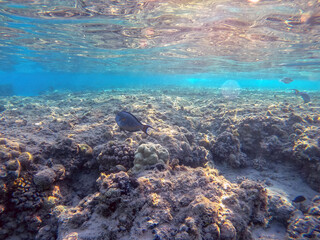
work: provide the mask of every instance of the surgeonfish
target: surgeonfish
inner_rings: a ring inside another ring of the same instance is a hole
[[[301,96],[303,99],[305,104],[306,103],[310,102],[311,99],[309,95],[305,92],[301,92],[296,89],[290,89],[296,92],[295,93],[295,94]]]
[[[145,125],[140,122],[134,115],[130,113],[125,111],[122,111],[117,114],[115,119],[120,129],[121,130],[125,130],[131,132],[139,131],[140,130],[147,134],[148,134],[148,128],[153,128],[149,125]]]

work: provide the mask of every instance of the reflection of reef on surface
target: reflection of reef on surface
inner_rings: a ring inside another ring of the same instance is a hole
[[[242,1],[220,0],[216,2],[209,1],[163,0],[159,1],[151,0],[142,1],[78,0],[41,1],[1,0],[0,4],[5,22],[15,21],[16,25],[2,26],[1,32],[4,39],[2,47],[7,50],[0,55],[0,70],[5,71],[13,71],[16,61],[13,56],[23,63],[25,68],[30,67],[22,60],[26,58],[36,62],[44,63],[43,68],[49,72],[76,72],[80,69],[84,72],[130,72],[134,69],[137,72],[189,74],[208,73],[225,75],[225,68],[238,73],[251,73],[260,72],[259,76],[268,78],[270,72],[282,75],[284,66],[299,70],[299,67],[306,67],[320,64],[317,55],[313,56],[314,47],[311,43],[318,43],[319,13],[319,1],[265,1],[262,5],[256,1]],[[13,55],[12,50],[17,46],[42,53],[29,56],[23,52]],[[30,24],[26,28],[22,27],[26,19],[35,19],[43,24]],[[51,54],[49,62],[43,62],[43,55],[48,55],[48,51],[58,54]],[[151,64],[148,49],[152,51],[152,58],[156,64]],[[39,37],[37,32],[47,32],[46,37]],[[292,51],[292,46],[299,46],[299,52]],[[310,61],[299,61],[299,59],[309,59]],[[113,61],[116,56],[120,61]],[[263,62],[256,62],[263,57]],[[126,53],[133,50],[135,54]],[[284,63],[284,58],[289,60]]]
[[[272,229],[273,223],[279,223],[287,236],[293,239],[308,234],[312,237],[317,237],[318,217],[318,201],[315,197],[320,192],[320,143],[320,115],[316,110],[320,100],[317,94],[310,93],[312,102],[305,104],[294,96],[277,92],[275,101],[274,92],[243,90],[235,101],[224,99],[216,89],[180,89],[170,88],[170,90],[148,90],[114,91],[63,94],[57,92],[32,98],[10,97],[1,99],[5,109],[1,114],[0,167],[0,238],[5,239],[12,235],[22,239],[80,239],[90,235],[95,239],[204,239],[249,239],[253,236],[267,234],[262,227],[266,226]],[[130,133],[119,131],[114,118],[119,109],[131,112],[154,127],[149,135],[139,132]],[[298,204],[291,201],[298,195],[305,195],[306,201]],[[308,232],[301,229],[305,225]]]

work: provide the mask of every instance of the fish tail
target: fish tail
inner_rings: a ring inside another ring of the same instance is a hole
[[[289,89],[295,91],[295,94],[298,95],[299,93],[300,92],[296,89]]]
[[[148,128],[154,128],[152,126],[148,125],[143,125],[142,127],[142,131],[148,135],[149,135],[148,132]]]

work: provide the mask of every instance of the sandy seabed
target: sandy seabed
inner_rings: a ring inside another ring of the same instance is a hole
[[[0,239],[57,239],[61,240],[81,239],[85,240],[112,239],[208,239],[320,239],[320,92],[310,92],[311,102],[305,104],[301,98],[284,91],[243,89],[236,98],[224,97],[219,89],[177,88],[170,86],[159,90],[147,89],[118,89],[96,92],[53,92],[34,97],[22,97],[14,96],[1,98],[0,133]],[[132,133],[120,131],[115,121],[116,113],[123,110],[131,112],[143,123],[150,125],[154,128],[148,136],[141,131]],[[300,202],[292,202],[300,194],[307,200]]]

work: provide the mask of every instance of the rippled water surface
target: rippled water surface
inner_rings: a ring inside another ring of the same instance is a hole
[[[97,72],[101,73],[114,72],[188,73],[212,73],[216,74],[239,73],[259,75],[259,77],[277,77],[284,74],[290,74],[290,76],[315,80],[319,73],[320,57],[320,1],[264,0],[239,0],[235,1],[217,0],[74,0],[0,0],[0,71],[28,71],[67,72]]]

